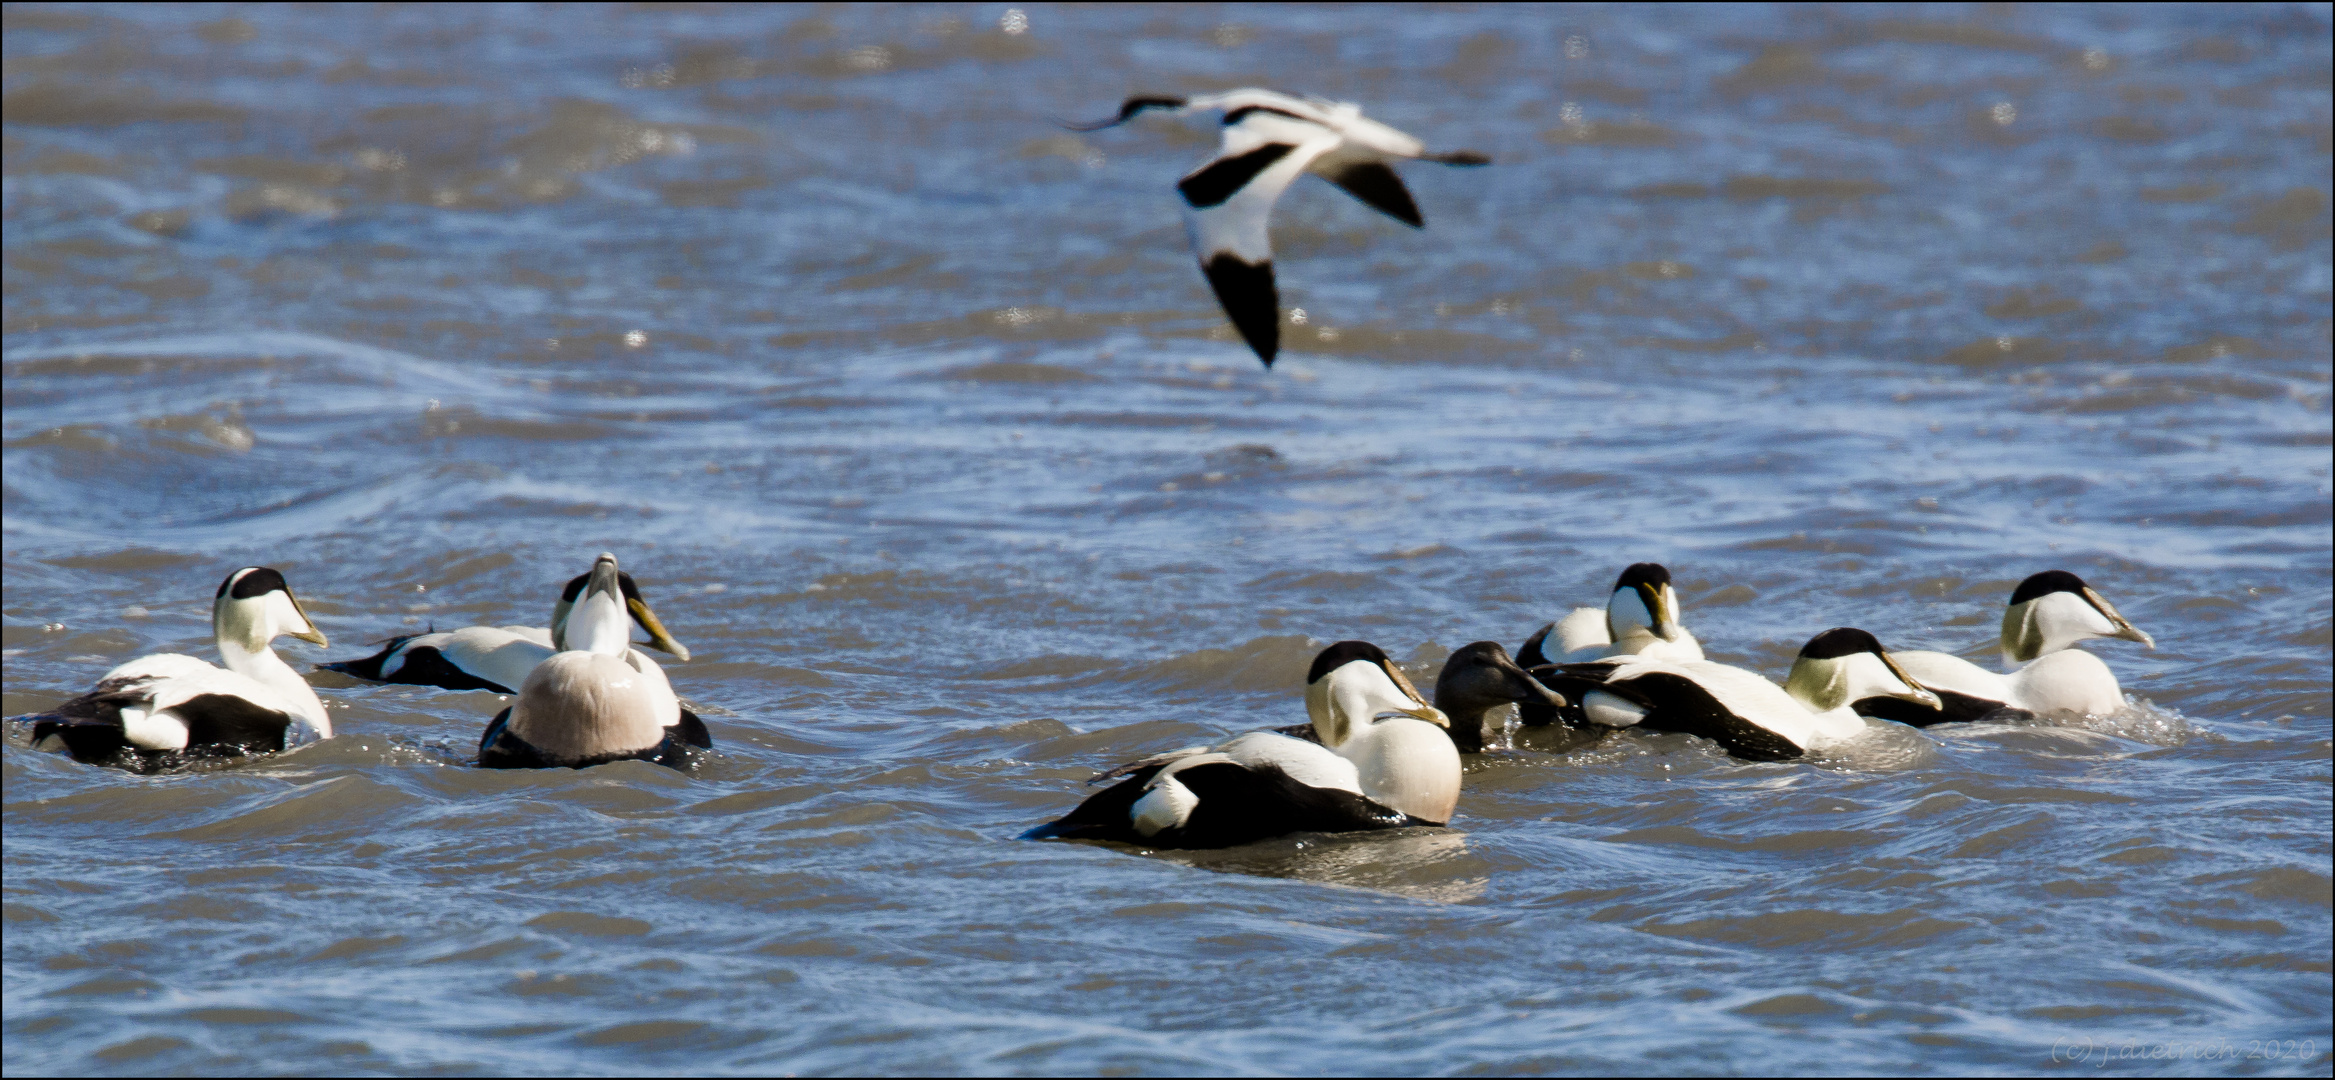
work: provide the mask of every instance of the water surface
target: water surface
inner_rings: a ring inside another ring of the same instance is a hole
[[[707,716],[722,753],[695,776],[634,762],[579,772],[487,773],[465,767],[498,697],[315,678],[343,735],[277,759],[142,779],[6,745],[5,1067],[11,1072],[2031,1072],[2133,1046],[2120,1071],[2325,1074],[2330,1066],[2330,30],[2327,8],[1118,9],[9,8],[5,15],[5,713],[51,707],[121,660],[165,648],[207,655],[211,589],[236,565],[281,567],[335,648],[286,647],[305,663],[420,627],[541,620],[559,583],[615,550],[695,658],[668,671]],[[1010,838],[1074,805],[1094,769],[1223,733],[1298,720],[1306,661],[1327,640],[1375,639],[1426,685],[1447,650],[1486,637],[1514,645],[1641,559],[1667,563],[1713,656],[1779,676],[1800,641],[1834,624],[1986,660],[2008,590],[2037,569],[2076,570],[2159,642],[2098,644],[2135,701],[2114,718],[1904,730],[1807,763],[1744,765],[1680,735],[1519,732],[1473,764],[1454,828],[1170,856]],[[1186,251],[1171,183],[1212,145],[1206,123],[1162,118],[1074,136],[1123,96],[1254,84],[1332,95],[1494,167],[1405,169],[1429,226],[1414,233],[1309,180],[1277,212],[1286,351],[1266,374],[1230,334]]]

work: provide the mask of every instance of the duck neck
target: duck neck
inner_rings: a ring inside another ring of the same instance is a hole
[[[1810,712],[1818,714],[1826,713],[1849,704],[1855,697],[1845,664],[1829,661],[1812,661],[1802,657],[1796,661],[1784,684],[1785,692]]]
[[[1483,732],[1494,711],[1509,702],[1503,699],[1485,699],[1446,692],[1444,682],[1440,679],[1433,705],[1449,720],[1449,738],[1463,752],[1480,752],[1483,744]]]
[[[275,692],[296,709],[317,729],[320,737],[330,737],[331,727],[323,705],[311,686],[265,642],[254,646],[222,637],[217,643],[226,669],[252,679]]]

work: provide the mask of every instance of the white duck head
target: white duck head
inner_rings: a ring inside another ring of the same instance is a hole
[[[1942,707],[1938,696],[1905,673],[1871,634],[1858,628],[1834,628],[1814,636],[1801,650],[1783,684],[1786,692],[1816,713],[1829,712],[1865,698],[1886,696],[1912,701],[1934,709]]]
[[[617,571],[615,577],[620,606],[649,636],[648,646],[673,655],[678,661],[687,662],[690,658],[689,650],[671,637],[628,573]],[[573,610],[593,578],[592,572],[574,578],[565,586],[561,598],[555,605],[550,626],[554,649],[564,651],[581,647],[568,644],[568,629]],[[603,552],[602,558],[614,561],[613,556]]]
[[[1320,652],[1308,674],[1306,701],[1315,732],[1325,746],[1337,749],[1383,713],[1399,713],[1448,729],[1448,717],[1426,702],[1380,648],[1364,641],[1340,641]]]
[[[310,622],[279,571],[265,567],[244,567],[234,571],[223,580],[215,595],[213,617],[214,637],[224,652],[230,648],[251,654],[266,650],[275,637],[289,635],[322,646],[329,644],[325,635]]]
[[[1607,607],[1607,624],[1610,642],[1619,643],[1632,633],[1650,634],[1665,641],[1677,642],[1683,633],[1676,596],[1668,569],[1657,563],[1636,563],[1626,568],[1617,579]]]
[[[2005,664],[2023,664],[2086,639],[2098,637],[2131,640],[2153,649],[2153,638],[2127,621],[2107,600],[2072,573],[2060,569],[2033,574],[2019,585],[2010,599],[2003,619],[2000,644]]]

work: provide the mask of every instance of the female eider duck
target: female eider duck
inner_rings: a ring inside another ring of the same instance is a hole
[[[1733,756],[1758,761],[1794,760],[1813,748],[1855,736],[1867,726],[1850,703],[1876,696],[1898,697],[1936,707],[1937,697],[1904,672],[1871,634],[1855,628],[1834,628],[1815,636],[1801,649],[1782,688],[1749,670],[1707,661],[1662,660],[1640,654],[1538,670],[1542,678],[1581,702],[1587,720],[1609,727],[1639,727],[1698,735],[1718,742]]]
[[[1682,624],[1678,602],[1669,571],[1659,563],[1634,563],[1617,577],[1604,610],[1578,606],[1562,620],[1542,626],[1519,648],[1515,660],[1526,669],[1562,663],[1583,663],[1615,656],[1640,655],[1653,659],[1700,661],[1705,657],[1697,639]],[[1581,718],[1577,710],[1560,712],[1529,701],[1520,706],[1520,719],[1528,726],[1540,726],[1561,720],[1577,724]],[[1550,634],[1556,634],[1554,653],[1550,653]]]
[[[1858,700],[1854,706],[1859,713],[1921,727],[1949,721],[1975,720],[2001,709],[2042,713],[2108,715],[2125,706],[2119,682],[2104,662],[2072,645],[2089,638],[2124,639],[2154,649],[2152,636],[2130,624],[2108,601],[2073,573],[2054,569],[2030,576],[2013,591],[2002,621],[2000,644],[2004,665],[2022,665],[2008,674],[1997,674],[1947,652],[1918,651],[1893,654],[1901,667],[1938,695],[1939,704],[1931,707],[1887,697]]]
[[[482,689],[505,694],[514,693],[537,664],[566,648],[563,638],[569,614],[591,576],[587,573],[569,581],[554,609],[550,627],[479,626],[391,638],[377,654],[359,659],[318,664],[322,668],[369,681],[430,686],[453,690]],[[629,574],[618,574],[625,609],[649,636],[648,645],[687,663],[690,651],[669,635]]]
[[[1071,129],[1089,132],[1121,124],[1150,108],[1180,113],[1222,112],[1222,139],[1218,153],[1178,181],[1177,189],[1186,205],[1190,239],[1200,266],[1232,324],[1268,369],[1278,353],[1280,319],[1267,220],[1276,201],[1299,176],[1311,171],[1368,205],[1416,229],[1424,225],[1416,204],[1391,165],[1397,160],[1423,160],[1458,166],[1488,165],[1489,157],[1470,151],[1432,153],[1421,140],[1362,115],[1358,105],[1255,89],[1240,89],[1194,98],[1142,96],[1127,99],[1115,118]]]
[[[133,765],[143,769],[164,766],[174,753],[222,755],[277,751],[333,735],[332,723],[314,690],[270,647],[274,637],[288,634],[324,647],[328,641],[305,614],[279,571],[264,567],[244,567],[228,575],[215,594],[212,631],[225,668],[182,654],[155,654],[129,661],[107,672],[90,692],[49,712],[29,717],[35,748],[66,752],[81,763],[104,763],[129,750]]]
[[[1517,704],[1521,709],[1556,710],[1567,707],[1567,700],[1532,677],[1496,641],[1476,641],[1454,652],[1447,660],[1436,681],[1433,697],[1435,708],[1447,717],[1450,739],[1461,753],[1480,753],[1483,749],[1486,722],[1492,710],[1507,704]]]
[[[1366,642],[1344,640],[1319,653],[1308,675],[1306,702],[1316,742],[1273,731],[1252,731],[1211,746],[1188,747],[1113,769],[1094,780],[1120,779],[1061,819],[1023,833],[1025,839],[1061,838],[1112,840],[1159,848],[1222,848],[1296,832],[1341,832],[1446,824],[1454,812],[1461,782],[1460,760],[1442,713],[1426,703],[1380,648]]]
[[[678,768],[687,766],[688,747],[710,749],[711,736],[697,715],[682,707],[660,667],[630,646],[628,609],[615,556],[602,553],[565,618],[563,649],[528,670],[514,704],[495,716],[481,738],[479,765],[490,768],[578,768],[625,759],[645,759]]]

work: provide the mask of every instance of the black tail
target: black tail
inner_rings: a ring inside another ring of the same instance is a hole
[[[62,749],[75,760],[87,764],[99,764],[109,761],[129,746],[120,723],[117,710],[110,721],[99,717],[66,715],[59,712],[36,714],[15,718],[17,722],[31,724],[33,748],[48,750]]]
[[[417,635],[406,635],[389,639],[380,651],[375,654],[364,658],[314,664],[317,669],[334,671],[369,681],[377,682],[386,681],[381,672],[382,665],[397,649]]]

